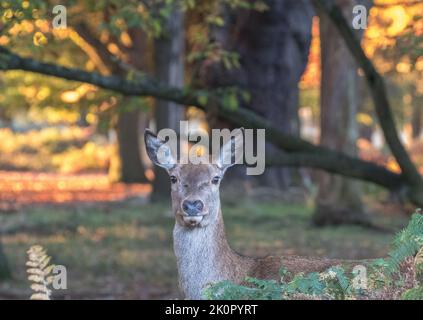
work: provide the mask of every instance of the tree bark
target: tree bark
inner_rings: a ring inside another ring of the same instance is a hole
[[[148,181],[145,175],[146,168],[141,156],[142,152],[141,150],[143,133],[148,123],[148,116],[146,112],[139,109],[119,113],[116,128],[120,162],[120,181],[127,183],[144,183]],[[132,28],[127,31],[132,43],[130,48],[124,48],[127,57],[127,61],[130,66],[137,70],[145,72],[148,68],[147,57],[148,48],[147,47],[147,36],[140,28]],[[123,66],[119,66],[118,74],[126,74],[128,71]],[[125,103],[126,98],[124,96],[122,103]]]
[[[9,267],[8,262],[3,250],[3,246],[0,240],[0,280],[2,280],[9,279],[11,276],[11,272]]]
[[[240,68],[227,70],[222,64],[209,70],[206,81],[207,85],[214,87],[231,86],[236,87],[249,93],[251,97],[250,101],[246,103],[241,102],[241,106],[251,110],[265,118],[272,124],[278,127],[282,132],[295,136],[299,136],[298,101],[298,82],[306,67],[311,38],[311,26],[313,11],[311,4],[307,1],[292,1],[266,0],[269,9],[262,12],[251,10],[239,10],[232,12],[226,7],[223,14],[225,18],[225,26],[216,29],[213,33],[219,44],[225,49],[239,54]],[[269,168],[257,179],[260,184],[274,188],[286,188],[291,184],[294,170],[285,168]],[[267,142],[266,149],[270,156],[275,157],[280,156],[281,151],[271,144]]]
[[[142,164],[140,146],[140,137],[142,133],[140,129],[141,125],[140,110],[121,112],[118,116],[116,129],[120,162],[120,174],[119,181],[127,183],[135,183],[146,182],[144,167]],[[145,122],[143,126],[145,128]]]
[[[413,107],[411,125],[412,123],[412,135],[413,139],[418,140],[421,135],[423,128],[423,113],[422,109],[423,103],[423,97],[417,91],[417,86],[414,87],[413,102]]]
[[[154,42],[155,50],[155,67],[157,79],[170,86],[181,88],[184,86],[184,57],[185,51],[184,40],[184,14],[180,7],[176,4],[166,22],[163,34]],[[161,99],[156,100],[154,116],[157,131],[165,128],[172,129],[179,133],[180,122],[184,117],[184,108],[177,103]],[[161,168],[155,166],[154,170],[155,174],[153,185],[152,201],[159,201],[168,200],[170,195],[170,184],[168,174]]]
[[[352,156],[357,156],[357,149],[355,143],[358,137],[356,118],[359,103],[357,65],[332,21],[326,15],[320,15],[320,31],[322,75],[321,82],[320,105],[321,129],[320,144],[335,150],[343,152]],[[371,225],[369,217],[361,199],[361,193],[357,181],[321,172],[319,175],[318,184],[319,189],[316,201],[316,206],[313,218],[314,224],[321,226],[337,224],[352,224]],[[352,9],[354,5],[364,4],[355,0],[338,0],[338,5],[348,19],[352,20]],[[357,31],[359,38],[363,33]]]

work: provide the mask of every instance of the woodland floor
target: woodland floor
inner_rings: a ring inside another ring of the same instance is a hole
[[[54,297],[58,299],[178,299],[176,264],[172,249],[172,230],[174,222],[168,204],[148,204],[144,197],[146,193],[139,190],[138,198],[129,193],[130,199],[125,201],[71,202],[42,201],[23,203],[12,210],[0,210],[0,232],[5,251],[13,270],[13,280],[0,283],[0,298],[27,299],[31,293],[25,272],[26,252],[31,245],[39,244],[45,247],[52,258],[52,263],[66,266],[68,274],[68,289],[54,292]],[[355,259],[381,257],[387,253],[393,234],[407,223],[408,216],[395,207],[372,206],[374,219],[377,224],[390,230],[383,232],[352,226],[317,228],[311,226],[310,219],[313,209],[311,205],[280,202],[269,199],[246,198],[241,200],[235,201],[223,200],[223,212],[229,241],[233,248],[244,254],[258,256],[269,254],[280,255],[292,254]],[[3,204],[11,203],[8,199]]]

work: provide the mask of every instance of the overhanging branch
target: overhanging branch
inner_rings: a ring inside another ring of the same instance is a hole
[[[371,163],[357,159],[349,159],[346,162],[343,156],[337,158],[331,155],[324,153],[315,154],[305,153],[299,153],[288,153],[278,158],[266,158],[266,165],[271,166],[303,167],[316,168],[333,173],[345,176],[345,172],[348,172],[348,177],[374,183],[391,190],[398,190],[404,188],[404,182],[401,176],[380,166],[376,166],[372,163]]]

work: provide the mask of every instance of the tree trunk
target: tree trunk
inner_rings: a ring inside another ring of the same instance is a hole
[[[142,160],[141,153],[142,140],[143,134],[148,122],[148,116],[146,111],[135,110],[124,112],[118,115],[117,128],[116,127],[120,161],[120,171],[121,169],[120,181],[127,183],[143,183],[148,182],[145,173],[146,167]],[[131,47],[125,49],[128,64],[137,70],[144,72],[148,71],[148,46],[147,35],[139,28],[132,28],[127,31],[132,43]],[[126,74],[128,70],[123,70],[122,66],[117,73]],[[122,102],[125,103],[125,97]]]
[[[166,23],[164,31],[161,37],[155,40],[155,66],[157,79],[168,85],[181,88],[184,84],[184,55],[185,51],[184,40],[184,13],[176,4]],[[158,99],[156,103],[154,115],[157,131],[166,128],[172,129],[179,133],[180,122],[184,117],[184,108],[172,102]],[[153,184],[152,200],[155,201],[170,199],[170,184],[168,174],[161,168],[154,166],[155,178]]]
[[[223,86],[235,86],[250,93],[251,97],[250,101],[242,103],[242,107],[250,109],[267,119],[285,133],[299,136],[298,99],[299,92],[298,83],[307,63],[311,37],[311,28],[313,9],[309,1],[291,1],[270,0],[266,1],[269,9],[263,12],[239,10],[234,13],[227,13],[225,26],[214,31],[215,38],[227,50],[239,53],[240,69],[225,70],[223,66],[215,67],[208,72],[206,81],[208,85],[216,87]],[[274,188],[283,188],[291,184],[294,169],[280,168],[266,168],[265,173],[257,179],[257,183]],[[282,153],[269,142],[266,146],[266,153],[274,157]]]
[[[423,126],[422,121],[423,123],[423,113],[422,108],[423,102],[423,98],[417,91],[417,85],[414,89],[413,100],[413,104],[412,121],[411,119],[412,127],[412,135],[413,139],[418,140],[422,132]]]
[[[109,176],[115,181],[119,181],[127,183],[140,183],[147,182],[145,175],[145,167],[141,159],[140,152],[140,147],[142,132],[145,127],[147,120],[147,116],[144,112],[137,110],[127,112],[123,112],[117,115],[117,122],[116,129],[119,159],[113,160],[114,165],[109,168]],[[116,62],[112,54],[108,51],[106,46],[91,31],[88,25],[84,23],[80,23],[75,28],[78,34],[85,42],[81,47],[95,64],[97,68],[104,73],[118,74],[122,76],[126,75],[128,71]],[[139,28],[129,28],[128,33],[131,39],[131,46],[121,48],[127,56],[127,63],[136,70],[146,71],[147,67],[147,35]],[[120,103],[124,104],[126,99],[124,97]],[[87,50],[88,46],[95,50]]]
[[[140,137],[142,136],[142,132],[140,132],[140,128],[145,126],[145,120],[141,118],[141,112],[137,109],[132,111],[127,111],[119,114],[117,124],[117,136],[120,164],[120,181],[127,183],[135,183],[146,182],[145,171],[141,158],[140,143]],[[144,123],[141,127],[141,119]]]
[[[0,280],[9,279],[11,276],[11,272],[8,264],[7,259],[4,253],[3,248],[1,241],[0,242]]]
[[[358,137],[358,130],[356,119],[359,103],[357,66],[344,41],[329,18],[321,15],[320,23],[321,56],[322,68],[321,91],[321,135],[320,140],[321,144],[332,149],[356,156],[357,152],[355,144]],[[369,220],[361,199],[361,193],[357,181],[321,172],[319,176],[318,186],[319,190],[316,202],[316,207],[313,217],[313,222],[318,226],[348,223],[369,225]],[[354,0],[339,0],[338,3],[346,16],[351,18],[352,8],[358,2]]]

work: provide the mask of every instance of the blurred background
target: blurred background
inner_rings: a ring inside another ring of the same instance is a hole
[[[146,156],[142,139],[144,129],[179,128],[179,120],[191,120],[194,128],[235,128],[241,124],[231,122],[212,107],[199,108],[190,103],[180,105],[165,95],[124,95],[124,88],[112,91],[94,85],[93,81],[79,82],[59,71],[54,71],[55,77],[47,76],[48,67],[38,62],[82,70],[99,77],[115,76],[130,81],[158,86],[157,81],[165,85],[203,92],[202,101],[207,104],[208,92],[217,92],[223,99],[223,106],[232,111],[244,108],[260,116],[282,133],[331,149],[386,169],[381,184],[352,178],[348,170],[336,176],[317,166],[268,166],[264,174],[257,177],[245,176],[245,167],[231,169],[222,185],[223,211],[229,241],[234,249],[245,254],[260,256],[270,253],[280,255],[293,254],[355,259],[380,257],[386,254],[393,234],[406,224],[409,216],[423,200],[421,189],[414,198],[409,198],[388,182],[391,173],[401,180],[401,168],[385,140],[374,106],[374,98],[361,69],[352,55],[336,25],[324,12],[315,8],[312,1],[176,0],[25,1],[11,0],[0,4],[0,88],[0,298],[28,298],[31,292],[26,275],[26,252],[31,245],[39,244],[46,248],[54,263],[66,266],[68,273],[68,290],[54,292],[57,298],[107,299],[118,298],[154,299],[179,297],[171,231],[174,222],[169,205],[169,182],[166,172],[153,168]],[[354,18],[353,9],[358,4],[367,8],[367,27],[354,32],[364,51],[384,80],[399,138],[417,171],[423,174],[423,46],[423,2],[412,0],[336,0],[349,26]],[[59,14],[52,11],[56,4],[66,8],[66,28],[55,28],[52,22]],[[282,150],[269,142],[265,150],[268,158],[283,158],[288,150]],[[35,72],[28,72],[28,65],[12,66],[11,55],[32,59]]]

